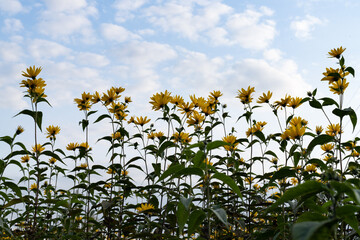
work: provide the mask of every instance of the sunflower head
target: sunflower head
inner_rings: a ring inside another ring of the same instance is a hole
[[[339,59],[341,55],[346,49],[347,48],[342,48],[342,46],[339,48],[335,48],[331,50],[329,51],[331,52],[328,52],[330,58],[335,58]]]
[[[27,71],[25,73],[23,70],[22,75],[22,76],[33,79],[34,80],[41,71],[42,69],[41,67],[37,67],[33,66],[32,68],[31,66],[25,70]]]

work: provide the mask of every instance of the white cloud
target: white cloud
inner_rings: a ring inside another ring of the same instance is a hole
[[[231,44],[238,44],[245,48],[257,50],[267,48],[274,38],[276,33],[275,22],[264,18],[272,16],[273,12],[270,8],[262,7],[257,11],[249,8],[242,13],[233,14],[233,15],[229,17],[226,23],[226,29],[228,32],[228,38]]]
[[[119,22],[123,22],[134,17],[135,16],[131,13],[134,11],[142,7],[148,0],[116,0],[113,6],[117,11],[116,13],[115,20]]]
[[[282,54],[281,50],[277,49],[268,49],[263,52],[263,54],[264,58],[269,61],[273,61],[276,62],[282,59],[283,52]]]
[[[51,37],[58,40],[74,40],[78,37],[80,37],[81,41],[87,43],[92,43],[97,40],[95,38],[91,20],[88,18],[92,17],[97,16],[98,10],[93,6],[88,6],[85,0],[80,0],[74,1],[70,0],[62,1],[51,0],[47,0],[46,5],[48,9],[44,11],[40,14],[38,25],[39,32],[43,34]]]
[[[218,57],[214,58],[209,58],[206,54],[198,52],[188,51],[182,48],[182,57],[173,67],[169,68],[170,71],[174,76],[168,84],[174,89],[178,90],[182,89],[186,89],[186,91],[195,92],[198,94],[207,94],[209,91],[220,88],[224,88],[225,87],[221,84],[221,80],[226,77],[222,74],[224,64],[224,60]]]
[[[67,11],[74,11],[79,10],[87,6],[87,4],[86,0],[60,0],[62,1],[56,0],[44,0],[45,3],[47,7],[50,11],[58,12]]]
[[[0,0],[0,10],[6,12],[10,14],[15,14],[20,12],[23,11],[23,7],[21,3],[17,0]]]
[[[140,35],[144,36],[145,35],[154,35],[155,33],[156,32],[152,29],[142,29],[137,31]]]
[[[4,32],[13,33],[17,32],[23,29],[23,27],[22,23],[19,19],[13,18],[8,18],[4,20],[4,25],[2,29]]]
[[[134,65],[144,67],[152,67],[161,62],[175,58],[177,54],[170,45],[157,43],[155,42],[135,41],[127,44],[117,51],[116,54],[121,61],[126,64]]]
[[[86,15],[82,14],[67,14],[60,12],[53,12],[45,11],[42,15],[42,19],[39,23],[39,31],[43,34],[51,37],[55,39],[59,39],[65,40],[72,36],[72,35],[79,36],[83,37],[84,41],[93,39],[93,31],[91,22]]]
[[[304,96],[308,90],[311,90],[311,86],[304,80],[298,71],[297,64],[293,60],[287,59],[282,59],[275,63],[269,62],[263,59],[245,59],[239,62],[234,65],[232,75],[229,79],[232,83],[246,88],[249,85],[253,86],[259,91],[267,91],[269,90],[279,94],[285,95],[285,93],[291,94],[295,96]],[[253,80],[249,84],[249,79]]]
[[[229,6],[218,1],[181,1],[174,0],[170,1],[166,1],[161,5],[154,5],[148,8],[144,11],[148,21],[154,25],[159,27],[166,32],[173,32],[177,33],[181,36],[194,41],[206,41],[208,38],[213,45],[239,45],[244,48],[259,50],[268,47],[275,37],[276,32],[275,21],[268,19],[275,13],[271,9],[263,6],[256,9],[248,7],[242,12],[238,13],[234,13],[234,9]]]
[[[121,43],[132,39],[140,39],[140,36],[137,35],[129,31],[123,27],[118,25],[107,23],[105,23],[101,25],[101,31],[103,36],[108,40],[109,40]]]
[[[167,1],[162,5],[150,7],[145,11],[149,21],[155,25],[160,27],[165,31],[169,31],[178,33],[182,36],[192,40],[197,40],[204,31],[210,30],[218,24],[223,15],[229,14],[233,9],[227,5],[221,3],[217,1],[178,1],[175,0],[171,1]]]
[[[28,106],[26,102],[23,97],[24,94],[22,92],[19,88],[16,88],[11,86],[7,86],[5,87],[0,89],[0,95],[4,97],[0,97],[0,108],[6,109],[19,110],[20,110],[27,107]]]
[[[168,45],[152,42],[144,42],[137,41],[133,42],[130,42],[122,46],[121,49],[113,50],[116,59],[120,60],[122,65],[112,69],[112,74],[118,76],[122,79],[126,79],[129,84],[125,86],[129,92],[128,94],[142,98],[148,94],[152,93],[161,87],[160,81],[161,69],[158,69],[158,65],[165,62],[173,59],[177,57],[177,52]]]
[[[324,23],[324,21],[319,19],[319,18],[309,15],[306,15],[304,19],[297,18],[297,20],[292,21],[290,25],[290,28],[295,32],[295,36],[300,39],[307,39],[311,38],[311,31],[312,33],[315,29],[316,25],[320,25]]]
[[[4,42],[0,41],[0,60],[1,58],[3,62],[14,62],[18,61],[22,58],[23,54],[22,48],[17,43],[9,42]]]
[[[49,98],[50,103],[54,106],[64,105],[68,104],[72,105],[74,97],[79,97],[83,91],[90,92],[98,91],[102,91],[106,89],[109,85],[108,80],[104,79],[101,74],[99,69],[96,69],[88,67],[82,67],[69,62],[53,62],[49,61],[44,64],[45,67],[42,72],[44,80],[47,82],[46,90],[45,90]]]
[[[76,60],[79,64],[94,67],[102,67],[108,65],[110,62],[108,58],[102,55],[88,52],[82,52],[77,55]]]
[[[55,58],[61,56],[66,56],[70,54],[72,50],[62,45],[52,41],[41,39],[35,39],[30,42],[30,43],[28,48],[31,55],[33,57],[40,60],[41,59],[50,59]]]

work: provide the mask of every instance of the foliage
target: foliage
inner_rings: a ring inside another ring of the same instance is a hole
[[[34,124],[34,144],[31,148],[16,139],[25,130],[19,127],[13,136],[2,136],[0,141],[8,145],[10,150],[0,160],[0,239],[293,239],[297,240],[336,239],[359,239],[360,183],[359,138],[344,140],[344,119],[349,118],[355,130],[358,118],[352,108],[343,106],[345,91],[348,85],[346,77],[355,74],[354,69],[345,65],[342,47],[329,51],[329,56],[338,60],[339,69],[327,68],[322,81],[327,81],[331,92],[338,95],[338,99],[327,97],[318,98],[316,89],[303,98],[287,96],[270,104],[271,92],[264,93],[253,103],[255,87],[239,90],[237,96],[244,108],[244,113],[237,119],[244,122],[246,137],[240,139],[238,127],[227,130],[226,121],[230,117],[225,105],[220,103],[221,91],[212,91],[207,99],[193,95],[187,103],[180,95],[173,96],[167,91],[154,94],[150,102],[154,111],[159,112],[159,118],[154,122],[144,116],[131,116],[127,108],[131,101],[130,97],[121,98],[125,88],[113,87],[104,93],[85,93],[74,101],[85,116],[79,123],[84,133],[84,143],[71,142],[64,151],[56,147],[56,139],[61,130],[58,126],[48,126],[45,133],[48,141],[42,144],[38,143],[38,136],[42,129],[42,121],[45,115],[39,108],[40,104],[48,103],[45,93],[45,81],[38,77],[42,68],[30,67],[22,74],[26,79],[20,83],[26,89],[25,96],[30,99],[31,109],[26,109],[17,114],[30,116]],[[111,124],[112,132],[98,139],[108,143],[108,166],[101,166],[92,154],[94,146],[89,146],[90,124]],[[267,123],[254,119],[254,111],[263,105],[269,107],[278,121],[280,131],[266,135],[263,131]],[[308,121],[297,115],[297,108],[304,104],[324,114],[327,124],[311,129]],[[7,169],[12,165],[18,167],[22,174],[19,183],[7,176]],[[59,179],[69,179],[73,184],[68,188],[59,188]],[[144,175],[144,181],[140,182],[133,179],[135,175]],[[156,130],[155,125],[160,122],[163,127]],[[218,137],[221,130],[224,137]]]

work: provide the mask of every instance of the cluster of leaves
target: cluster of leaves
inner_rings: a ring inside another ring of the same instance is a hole
[[[343,140],[343,119],[349,117],[355,129],[357,118],[354,110],[343,106],[344,93],[348,85],[346,76],[355,74],[353,68],[345,66],[344,48],[330,50],[330,56],[338,59],[339,69],[327,68],[323,80],[328,82],[331,91],[340,97],[336,100],[330,97],[316,98],[316,89],[303,98],[287,96],[270,104],[271,92],[263,93],[256,102],[269,106],[279,124],[279,132],[265,135],[263,131],[267,123],[255,120],[253,116],[254,110],[260,106],[253,103],[255,88],[240,89],[237,97],[244,106],[244,113],[237,121],[244,120],[247,126],[246,137],[238,137],[234,127],[229,133],[225,122],[230,116],[220,99],[223,94],[219,91],[212,91],[207,99],[193,95],[190,102],[185,102],[181,96],[173,96],[167,91],[153,95],[150,102],[154,111],[160,112],[160,116],[153,124],[147,117],[141,116],[128,117],[131,98],[120,96],[125,89],[113,87],[104,93],[85,93],[74,101],[85,116],[80,122],[85,138],[83,143],[69,143],[64,151],[56,147],[56,138],[60,131],[58,126],[46,127],[46,135],[49,140],[42,144],[38,143],[38,135],[42,128],[43,113],[38,109],[38,103],[48,103],[45,93],[45,81],[38,77],[42,68],[31,67],[26,70],[21,86],[26,88],[26,95],[30,100],[32,109],[23,110],[18,114],[29,115],[34,121],[34,144],[31,151],[23,143],[16,140],[23,130],[20,126],[13,136],[2,136],[0,140],[10,146],[10,153],[0,160],[0,239],[211,239],[359,239],[360,181],[359,148],[356,144],[360,139]],[[93,149],[88,145],[90,121],[94,124],[110,123],[112,131],[98,140],[108,142],[109,166],[100,165],[92,154]],[[295,114],[297,108],[305,103],[323,113],[328,122],[325,132],[322,125],[311,130],[306,120]],[[20,169],[22,176],[18,183],[5,175],[11,164]],[[60,187],[59,179],[71,180],[72,186],[66,188]],[[133,179],[135,175],[144,175],[144,181],[140,182]],[[155,123],[162,123],[161,132],[155,128]],[[74,162],[74,167],[68,166],[69,158]],[[284,114],[284,121],[280,120],[279,114]],[[263,172],[253,171],[260,166]],[[223,137],[217,137],[223,132]]]

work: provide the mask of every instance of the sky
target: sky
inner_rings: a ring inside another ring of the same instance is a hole
[[[77,124],[84,117],[77,109],[73,99],[81,96],[82,92],[102,92],[113,86],[125,88],[124,96],[131,96],[133,101],[130,107],[133,115],[151,115],[150,97],[155,93],[166,90],[183,96],[186,100],[190,94],[206,97],[211,90],[223,91],[222,102],[228,104],[230,113],[235,119],[242,114],[243,107],[236,97],[238,89],[254,86],[257,96],[268,89],[274,92],[274,101],[288,94],[305,98],[307,91],[318,88],[318,96],[335,96],[330,93],[326,83],[320,81],[326,67],[336,67],[334,59],[328,58],[328,52],[333,48],[344,46],[346,62],[357,71],[360,65],[360,31],[358,27],[360,4],[358,0],[156,0],[0,0],[0,97],[1,125],[0,136],[12,135],[18,125],[23,125],[27,131],[23,138],[26,142],[33,134],[31,119],[26,116],[13,117],[17,112],[30,107],[28,99],[23,98],[23,89],[18,85],[22,79],[21,72],[30,66],[41,66],[43,70],[40,75],[47,83],[45,92],[52,107],[42,105],[40,110],[44,112],[44,126],[58,125],[62,128],[58,143],[64,147],[68,142],[80,141],[81,128]],[[351,106],[355,109],[359,106],[360,96],[359,91],[360,83],[349,77],[350,84],[345,101],[345,107]],[[93,135],[97,136],[107,132],[102,125],[92,127]],[[1,145],[2,152],[5,147]]]

